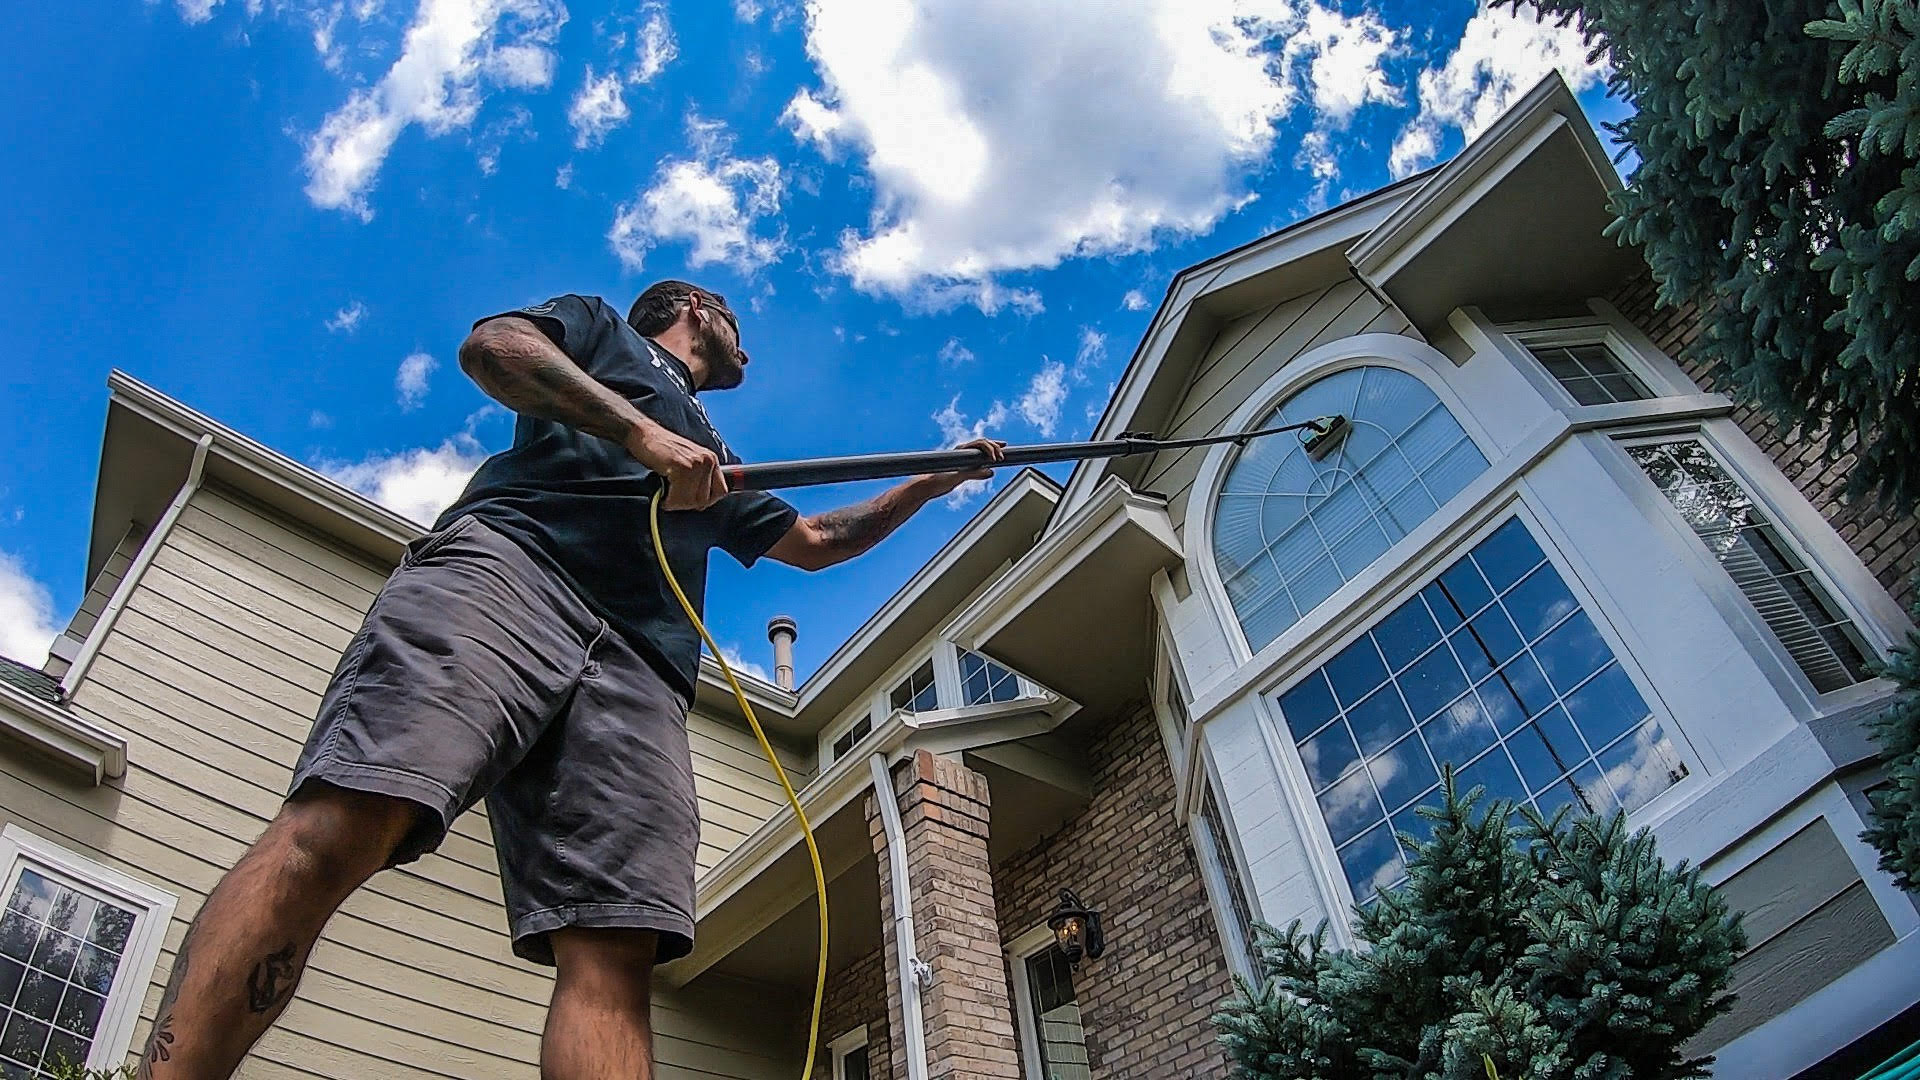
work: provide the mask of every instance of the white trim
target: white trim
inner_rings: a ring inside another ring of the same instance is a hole
[[[95,1033],[85,1066],[90,1069],[116,1069],[125,1062],[135,1024],[145,1003],[163,941],[177,901],[175,895],[101,865],[11,823],[0,830],[0,901],[9,896],[22,866],[31,863],[83,891],[93,892],[135,913],[135,920]]]
[[[1497,328],[1521,348],[1527,364],[1546,377],[1543,382],[1530,379],[1560,409],[1581,409],[1590,407],[1578,401],[1564,384],[1546,368],[1535,349],[1597,345],[1605,348],[1619,366],[1643,384],[1650,398],[1672,397],[1698,393],[1691,383],[1674,379],[1677,369],[1669,370],[1670,365],[1653,364],[1611,322],[1594,319],[1568,319],[1504,325]]]
[[[910,578],[897,592],[837,649],[799,688],[796,711],[806,711],[853,660],[875,647],[894,622],[980,540],[1003,523],[1030,493],[1056,505],[1061,493],[1049,477],[1030,469],[1025,469],[991,499],[988,504]]]
[[[1348,257],[1361,276],[1376,285],[1401,270],[1431,239],[1455,223],[1518,164],[1564,130],[1575,138],[1606,193],[1624,186],[1568,85],[1557,72],[1549,72],[1388,218],[1353,246]]]
[[[1818,691],[1724,566],[1718,562],[1663,492],[1659,491],[1627,452],[1628,448],[1696,440],[1758,506],[1871,648],[1867,660],[1880,660],[1901,639],[1903,622],[1889,596],[1881,606],[1862,602],[1887,593],[1854,553],[1767,456],[1731,422],[1655,426],[1610,432],[1618,466],[1631,469],[1642,507],[1651,507],[1654,523],[1665,525],[1685,550],[1696,579],[1728,620],[1798,718],[1803,721],[1885,693],[1887,682],[1873,677],[1824,693]]]
[[[1159,377],[1188,309],[1211,293],[1293,266],[1325,251],[1347,245],[1367,235],[1415,193],[1428,174],[1421,174],[1395,182],[1357,199],[1291,225],[1257,241],[1179,272],[1089,438],[1105,439],[1134,424],[1147,395]],[[1089,460],[1075,466],[1048,526],[1049,532],[1059,524],[1059,519],[1093,497],[1111,473],[1112,460]]]
[[[868,759],[870,781],[883,826],[889,867],[889,883],[894,910],[897,983],[901,990],[902,1040],[908,1080],[927,1080],[929,1070],[921,996],[922,983],[931,977],[930,970],[918,956],[912,908],[911,880],[908,870],[908,857],[898,800],[886,758],[877,752]]]
[[[1431,346],[1397,334],[1372,333],[1353,336],[1319,346],[1286,363],[1240,405],[1222,425],[1220,431],[1244,431],[1278,405],[1323,379],[1352,368],[1375,366],[1399,371],[1420,381],[1448,411],[1489,464],[1480,477],[1491,471],[1499,456],[1491,435],[1482,427],[1444,375],[1453,363]],[[1185,562],[1220,622],[1236,666],[1243,666],[1255,656],[1222,581],[1213,553],[1213,522],[1217,492],[1238,454],[1235,444],[1223,443],[1208,450],[1187,497]],[[1372,567],[1391,562],[1392,555],[1425,529],[1418,527],[1376,559]],[[1441,506],[1427,521],[1444,516],[1446,508]],[[1296,625],[1308,622],[1313,613],[1307,612]],[[1468,484],[1466,491],[1474,490],[1478,481]]]
[[[828,1043],[831,1065],[830,1080],[847,1080],[844,1069],[845,1058],[855,1049],[869,1048],[868,1068],[869,1080],[876,1075],[870,1049],[868,1025],[862,1024]]]
[[[1357,905],[1295,743],[1278,711],[1277,697],[1374,627],[1390,609],[1420,591],[1510,519],[1518,517],[1584,611],[1668,737],[1690,773],[1635,810],[1630,817],[1635,826],[1656,824],[1691,799],[1721,771],[1717,759],[1705,757],[1639,662],[1621,626],[1622,620],[1604,594],[1589,587],[1563,536],[1530,503],[1524,483],[1503,498],[1480,507],[1449,529],[1443,538],[1422,546],[1416,560],[1419,570],[1394,578],[1395,583],[1372,594],[1365,611],[1340,620],[1338,633],[1316,641],[1311,648],[1299,648],[1284,675],[1274,673],[1254,684],[1261,725],[1279,764],[1278,776],[1301,835],[1336,928],[1348,928]]]
[[[194,448],[190,466],[184,482],[158,523],[147,534],[70,667],[62,677],[60,685],[62,697],[70,697],[83,679],[158,551],[166,540],[174,524],[203,482],[207,459],[214,442],[214,434],[207,433],[199,436]]]
[[[1191,808],[1185,816],[1200,865],[1201,876],[1230,970],[1246,980],[1257,982],[1261,974],[1255,969],[1255,942],[1242,938],[1230,891],[1236,886],[1253,922],[1264,920],[1256,892],[1247,879],[1247,859],[1230,806],[1216,794],[1214,803],[1221,816],[1221,835],[1216,835],[1203,814],[1206,793],[1219,791],[1216,765],[1210,760],[1202,766]],[[1223,844],[1232,858],[1231,868],[1218,857]]]
[[[90,775],[92,784],[99,785],[106,778],[117,778],[125,774],[129,744],[125,737],[89,722],[64,707],[42,701],[8,684],[0,683],[0,729],[59,761]]]

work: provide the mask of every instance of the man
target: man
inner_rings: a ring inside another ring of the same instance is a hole
[[[749,360],[723,297],[680,281],[650,286],[622,320],[603,300],[572,295],[479,321],[459,351],[462,368],[490,395],[519,414],[512,447],[488,460],[430,534],[410,546],[339,663],[279,814],[206,900],[180,951],[138,1074],[151,1080],[227,1078],[290,1000],[312,946],[337,906],[374,873],[433,851],[455,817],[486,798],[516,955],[557,969],[540,1059],[545,1080],[651,1078],[650,975],[654,965],[690,952],[698,817],[684,719],[696,682],[700,641],[670,592],[650,547],[647,500],[667,483],[661,527],[673,573],[699,605],[709,550],[718,546],[749,567],[763,555],[803,569],[819,570],[867,551],[928,502],[987,472],[916,478],[859,505],[808,518],[769,493],[729,493],[720,466],[737,462],[709,421],[696,393],[740,386]],[[999,461],[1001,443],[974,442]]]

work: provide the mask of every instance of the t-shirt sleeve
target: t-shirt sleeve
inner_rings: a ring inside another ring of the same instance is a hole
[[[495,318],[518,317],[531,321],[573,360],[583,363],[590,357],[600,329],[596,303],[578,295],[566,294],[535,305],[494,314],[475,321],[475,328]]]
[[[725,515],[719,545],[745,567],[750,567],[794,527],[799,515],[795,508],[783,500],[766,492],[749,491],[735,493],[724,498],[717,508]]]

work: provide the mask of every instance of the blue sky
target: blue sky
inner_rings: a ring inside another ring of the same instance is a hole
[[[753,363],[746,387],[708,399],[719,427],[747,460],[934,446],[979,432],[1019,442],[1083,437],[1178,269],[1451,154],[1548,69],[1562,69],[1598,120],[1620,115],[1569,33],[1461,1],[1435,4],[1302,0],[1140,0],[1123,6],[1052,0],[679,0],[95,0],[23,6],[0,47],[0,113],[13,117],[0,149],[11,212],[0,219],[0,312],[10,330],[0,411],[0,652],[36,663],[79,601],[109,370],[119,367],[198,409],[413,516],[429,516],[510,433],[510,421],[459,374],[453,352],[472,319],[567,291],[602,295],[622,307],[650,280],[685,276],[726,293],[740,310]],[[983,491],[932,506],[875,554],[817,576],[716,558],[709,607],[719,640],[764,664],[766,618],[794,614],[804,677],[979,508]],[[873,486],[802,492],[808,512],[868,496]]]

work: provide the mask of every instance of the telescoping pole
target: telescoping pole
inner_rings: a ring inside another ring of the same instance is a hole
[[[997,464],[981,449],[959,449],[843,456],[724,467],[723,472],[731,490],[772,490],[934,473],[961,472],[987,467],[1009,467],[1089,459],[1131,456],[1173,449],[1229,443],[1245,444],[1255,439],[1286,432],[1308,431],[1312,435],[1303,440],[1309,454],[1317,459],[1341,442],[1350,427],[1346,418],[1336,415],[1249,432],[1187,439],[1160,439],[1144,434],[1124,434],[1112,440],[1007,447]]]

